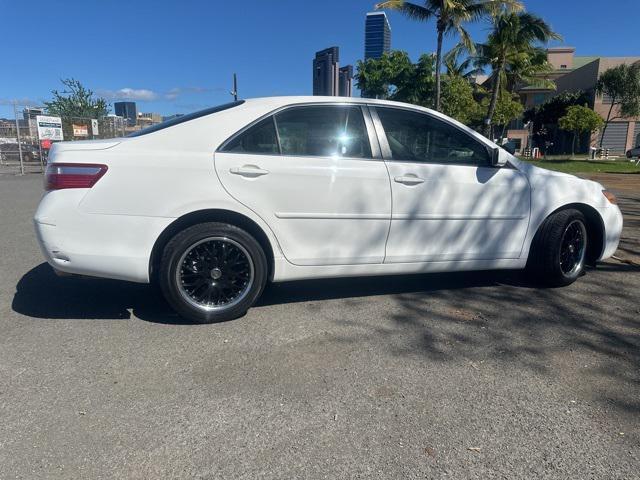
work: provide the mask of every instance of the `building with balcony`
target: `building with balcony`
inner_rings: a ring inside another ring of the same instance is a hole
[[[622,64],[632,64],[640,62],[640,57],[618,57],[576,56],[574,47],[557,47],[547,49],[547,58],[553,69],[550,73],[545,74],[545,78],[553,81],[557,88],[553,89],[524,85],[516,90],[526,110],[542,104],[555,96],[564,92],[584,91],[588,99],[588,106],[601,115],[605,120],[611,105],[611,100],[607,98],[596,94],[595,88],[600,75],[607,70]],[[609,149],[611,153],[620,154],[640,143],[640,117],[632,118],[615,118],[607,127],[602,144],[603,148]],[[527,147],[530,132],[523,128],[510,128],[507,133],[508,137],[521,144],[521,150]],[[594,132],[590,141],[591,146],[599,146],[601,132]],[[612,117],[618,116],[615,107]],[[519,127],[515,121],[513,127]]]
[[[316,52],[313,62],[313,95],[322,96],[337,96],[339,83],[339,48],[335,46]]]
[[[347,65],[339,68],[339,82],[338,95],[344,97],[352,97],[353,81],[353,65]]]

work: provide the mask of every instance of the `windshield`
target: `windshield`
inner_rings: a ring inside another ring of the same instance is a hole
[[[177,125],[182,123],[225,110],[238,106],[244,103],[244,100],[240,100],[209,108],[183,115],[143,129],[129,134],[126,137],[135,137],[144,135]]]

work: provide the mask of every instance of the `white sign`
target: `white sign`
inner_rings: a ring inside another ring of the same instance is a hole
[[[86,125],[79,125],[73,124],[72,126],[73,130],[73,134],[75,138],[80,136],[84,137],[88,136],[88,126]]]
[[[92,130],[92,135],[95,136],[99,135],[99,128],[98,121],[97,119],[93,119],[91,120]]]
[[[36,118],[38,137],[41,140],[45,140],[62,141],[63,139],[62,123],[60,117],[50,116],[44,116],[38,115]]]

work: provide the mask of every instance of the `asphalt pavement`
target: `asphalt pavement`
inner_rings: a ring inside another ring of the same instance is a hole
[[[229,478],[441,478],[469,479],[512,478],[640,479],[640,266],[608,260],[567,288],[538,290],[517,272],[469,273],[310,281],[269,286],[258,306],[241,319],[215,325],[192,325],[179,320],[150,286],[122,282],[56,277],[43,260],[36,243],[31,220],[41,192],[41,175],[0,177],[0,479]],[[637,184],[621,198],[624,212],[640,211],[640,189]],[[640,226],[637,216],[625,226],[626,248],[633,250]]]

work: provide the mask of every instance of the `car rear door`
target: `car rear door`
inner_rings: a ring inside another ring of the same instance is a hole
[[[486,145],[459,127],[427,113],[414,110],[378,106],[370,109],[379,134],[382,152],[388,167],[392,186],[393,214],[384,263],[485,260],[518,258],[521,252],[529,220],[530,200],[529,182],[525,175],[511,167],[496,168],[490,165],[489,151]]]
[[[234,198],[255,212],[271,227],[287,259],[296,265],[324,265],[382,263],[391,217],[391,188],[385,163],[380,157],[374,130],[365,106],[343,104],[311,104],[287,107],[254,123],[226,142],[215,154],[215,168],[224,187]]]

